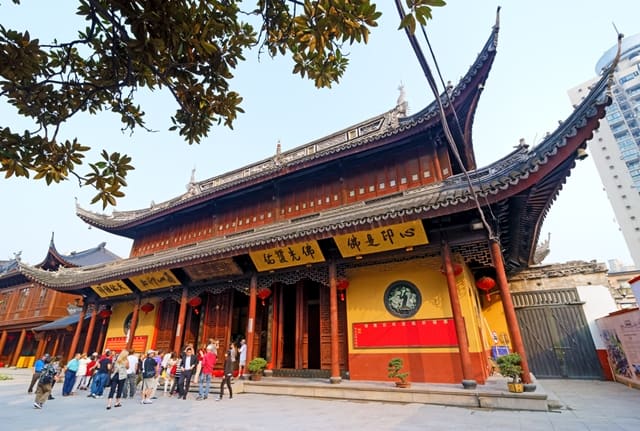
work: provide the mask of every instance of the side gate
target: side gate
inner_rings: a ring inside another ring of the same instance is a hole
[[[594,344],[577,291],[577,289],[565,289],[512,293],[513,300],[531,372],[538,378],[603,379],[602,372]]]

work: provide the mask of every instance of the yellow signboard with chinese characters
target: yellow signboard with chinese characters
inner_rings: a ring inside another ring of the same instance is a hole
[[[316,263],[326,261],[316,240],[270,249],[252,252],[248,253],[259,272],[277,269],[295,266]]]
[[[135,276],[129,277],[130,281],[134,283],[136,287],[142,291],[146,291],[164,288],[179,285],[181,284],[175,276],[170,270],[165,270],[152,273],[144,274],[140,276]]]
[[[117,280],[111,282],[103,283],[96,285],[92,285],[91,287],[100,297],[104,298],[109,297],[120,296],[129,294],[133,293],[129,287],[121,280]]]
[[[415,221],[378,228],[370,230],[335,236],[334,239],[343,257],[350,257],[421,245],[429,243],[421,221],[417,220]]]

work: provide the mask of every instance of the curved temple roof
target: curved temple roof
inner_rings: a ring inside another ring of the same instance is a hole
[[[240,190],[251,185],[281,176],[340,157],[344,154],[364,151],[381,144],[383,139],[391,137],[395,139],[405,136],[421,133],[428,129],[441,127],[437,103],[434,99],[432,103],[414,115],[403,117],[406,110],[405,104],[400,103],[392,110],[371,118],[323,138],[244,167],[200,182],[191,183],[188,192],[173,199],[143,209],[128,211],[114,211],[111,215],[95,213],[77,206],[76,213],[84,221],[103,230],[120,235],[130,237],[134,236],[133,229],[163,215],[180,211],[220,196]],[[466,74],[454,88],[447,89],[449,96],[441,95],[445,110],[449,110],[448,99],[452,103],[458,116],[463,122],[463,129],[470,130],[478,100],[487,78],[496,54],[499,27],[497,21],[489,37],[475,61]],[[460,153],[469,169],[476,168],[471,139],[464,143],[458,143]]]
[[[463,175],[455,175],[442,182],[367,202],[361,202],[321,213],[317,217],[296,221],[288,220],[251,231],[244,234],[204,241],[190,246],[104,264],[79,268],[61,268],[54,273],[20,263],[20,271],[28,277],[46,286],[60,290],[72,290],[94,284],[128,277],[160,269],[182,266],[245,253],[252,249],[269,247],[277,243],[326,238],[373,224],[390,224],[400,221],[429,218],[465,211],[475,206],[474,198]],[[507,270],[516,270],[519,266],[533,261],[539,227],[552,203],[575,164],[576,152],[591,136],[611,99],[606,93],[608,76],[604,76],[592,89],[590,93],[566,120],[537,146],[532,148],[523,145],[495,163],[469,174],[477,197],[488,205],[515,205],[510,199],[516,201],[529,200],[518,215],[518,208],[511,208],[509,220],[500,220],[500,230],[515,232],[510,244],[505,245],[509,253],[505,254]],[[521,248],[517,231],[531,236]],[[538,200],[537,191],[544,193],[543,204],[530,203]]]
[[[161,270],[177,268],[245,254],[249,251],[312,239],[319,240],[350,232],[414,220],[429,220],[444,216],[476,211],[476,198],[480,200],[483,211],[492,213],[495,231],[499,233],[507,271],[513,273],[534,262],[536,245],[543,220],[575,164],[579,148],[584,148],[612,100],[605,90],[615,63],[592,88],[573,113],[538,145],[531,148],[523,144],[509,154],[486,167],[469,172],[470,187],[464,174],[453,175],[441,182],[317,213],[310,217],[284,220],[241,233],[214,238],[148,255],[79,268],[60,268],[54,272],[19,263],[18,270],[28,278],[48,287],[64,291],[80,290],[88,286]],[[396,139],[404,133],[415,133],[438,122],[431,106],[416,115],[400,120],[393,110],[378,118],[380,126],[372,134],[334,144],[324,140],[315,142],[327,147],[299,147],[301,152],[314,148],[312,152],[301,154],[292,151],[282,160],[269,160],[263,164],[280,162],[292,166],[318,157],[322,162],[350,146],[357,147]],[[219,192],[248,183],[248,179],[230,174],[199,183],[195,194],[169,201],[157,209],[90,217],[93,222],[108,224],[113,230],[124,229],[124,225],[151,219],[156,212],[175,210],[190,205],[203,195],[209,198]],[[488,62],[483,63],[485,77],[472,72],[470,81],[463,80],[454,92],[453,103],[460,102],[464,93],[477,95],[478,81],[485,82]],[[495,49],[496,28],[484,50],[488,52]],[[258,170],[248,176],[254,178],[266,177]],[[467,114],[476,109],[469,104]],[[361,127],[373,124],[365,121]],[[251,167],[263,166],[260,162]]]
[[[79,267],[89,265],[96,265],[115,261],[121,258],[108,250],[104,242],[95,247],[77,252],[72,252],[66,255],[59,252],[56,247],[52,235],[47,253],[42,262],[32,266],[25,264],[17,256],[14,260],[0,262],[0,287],[18,284],[24,282],[25,278],[25,274],[22,268],[37,268],[41,271],[49,273],[65,267]]]

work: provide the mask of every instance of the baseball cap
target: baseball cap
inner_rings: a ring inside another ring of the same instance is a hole
[[[156,353],[154,352],[156,351],[151,349],[147,351],[147,354],[151,354]]]

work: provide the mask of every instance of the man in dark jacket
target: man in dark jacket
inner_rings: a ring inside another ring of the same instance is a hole
[[[187,345],[181,357],[181,361],[179,365],[181,373],[178,384],[179,398],[180,396],[184,401],[189,391],[192,375],[197,365],[198,360],[191,345]]]

